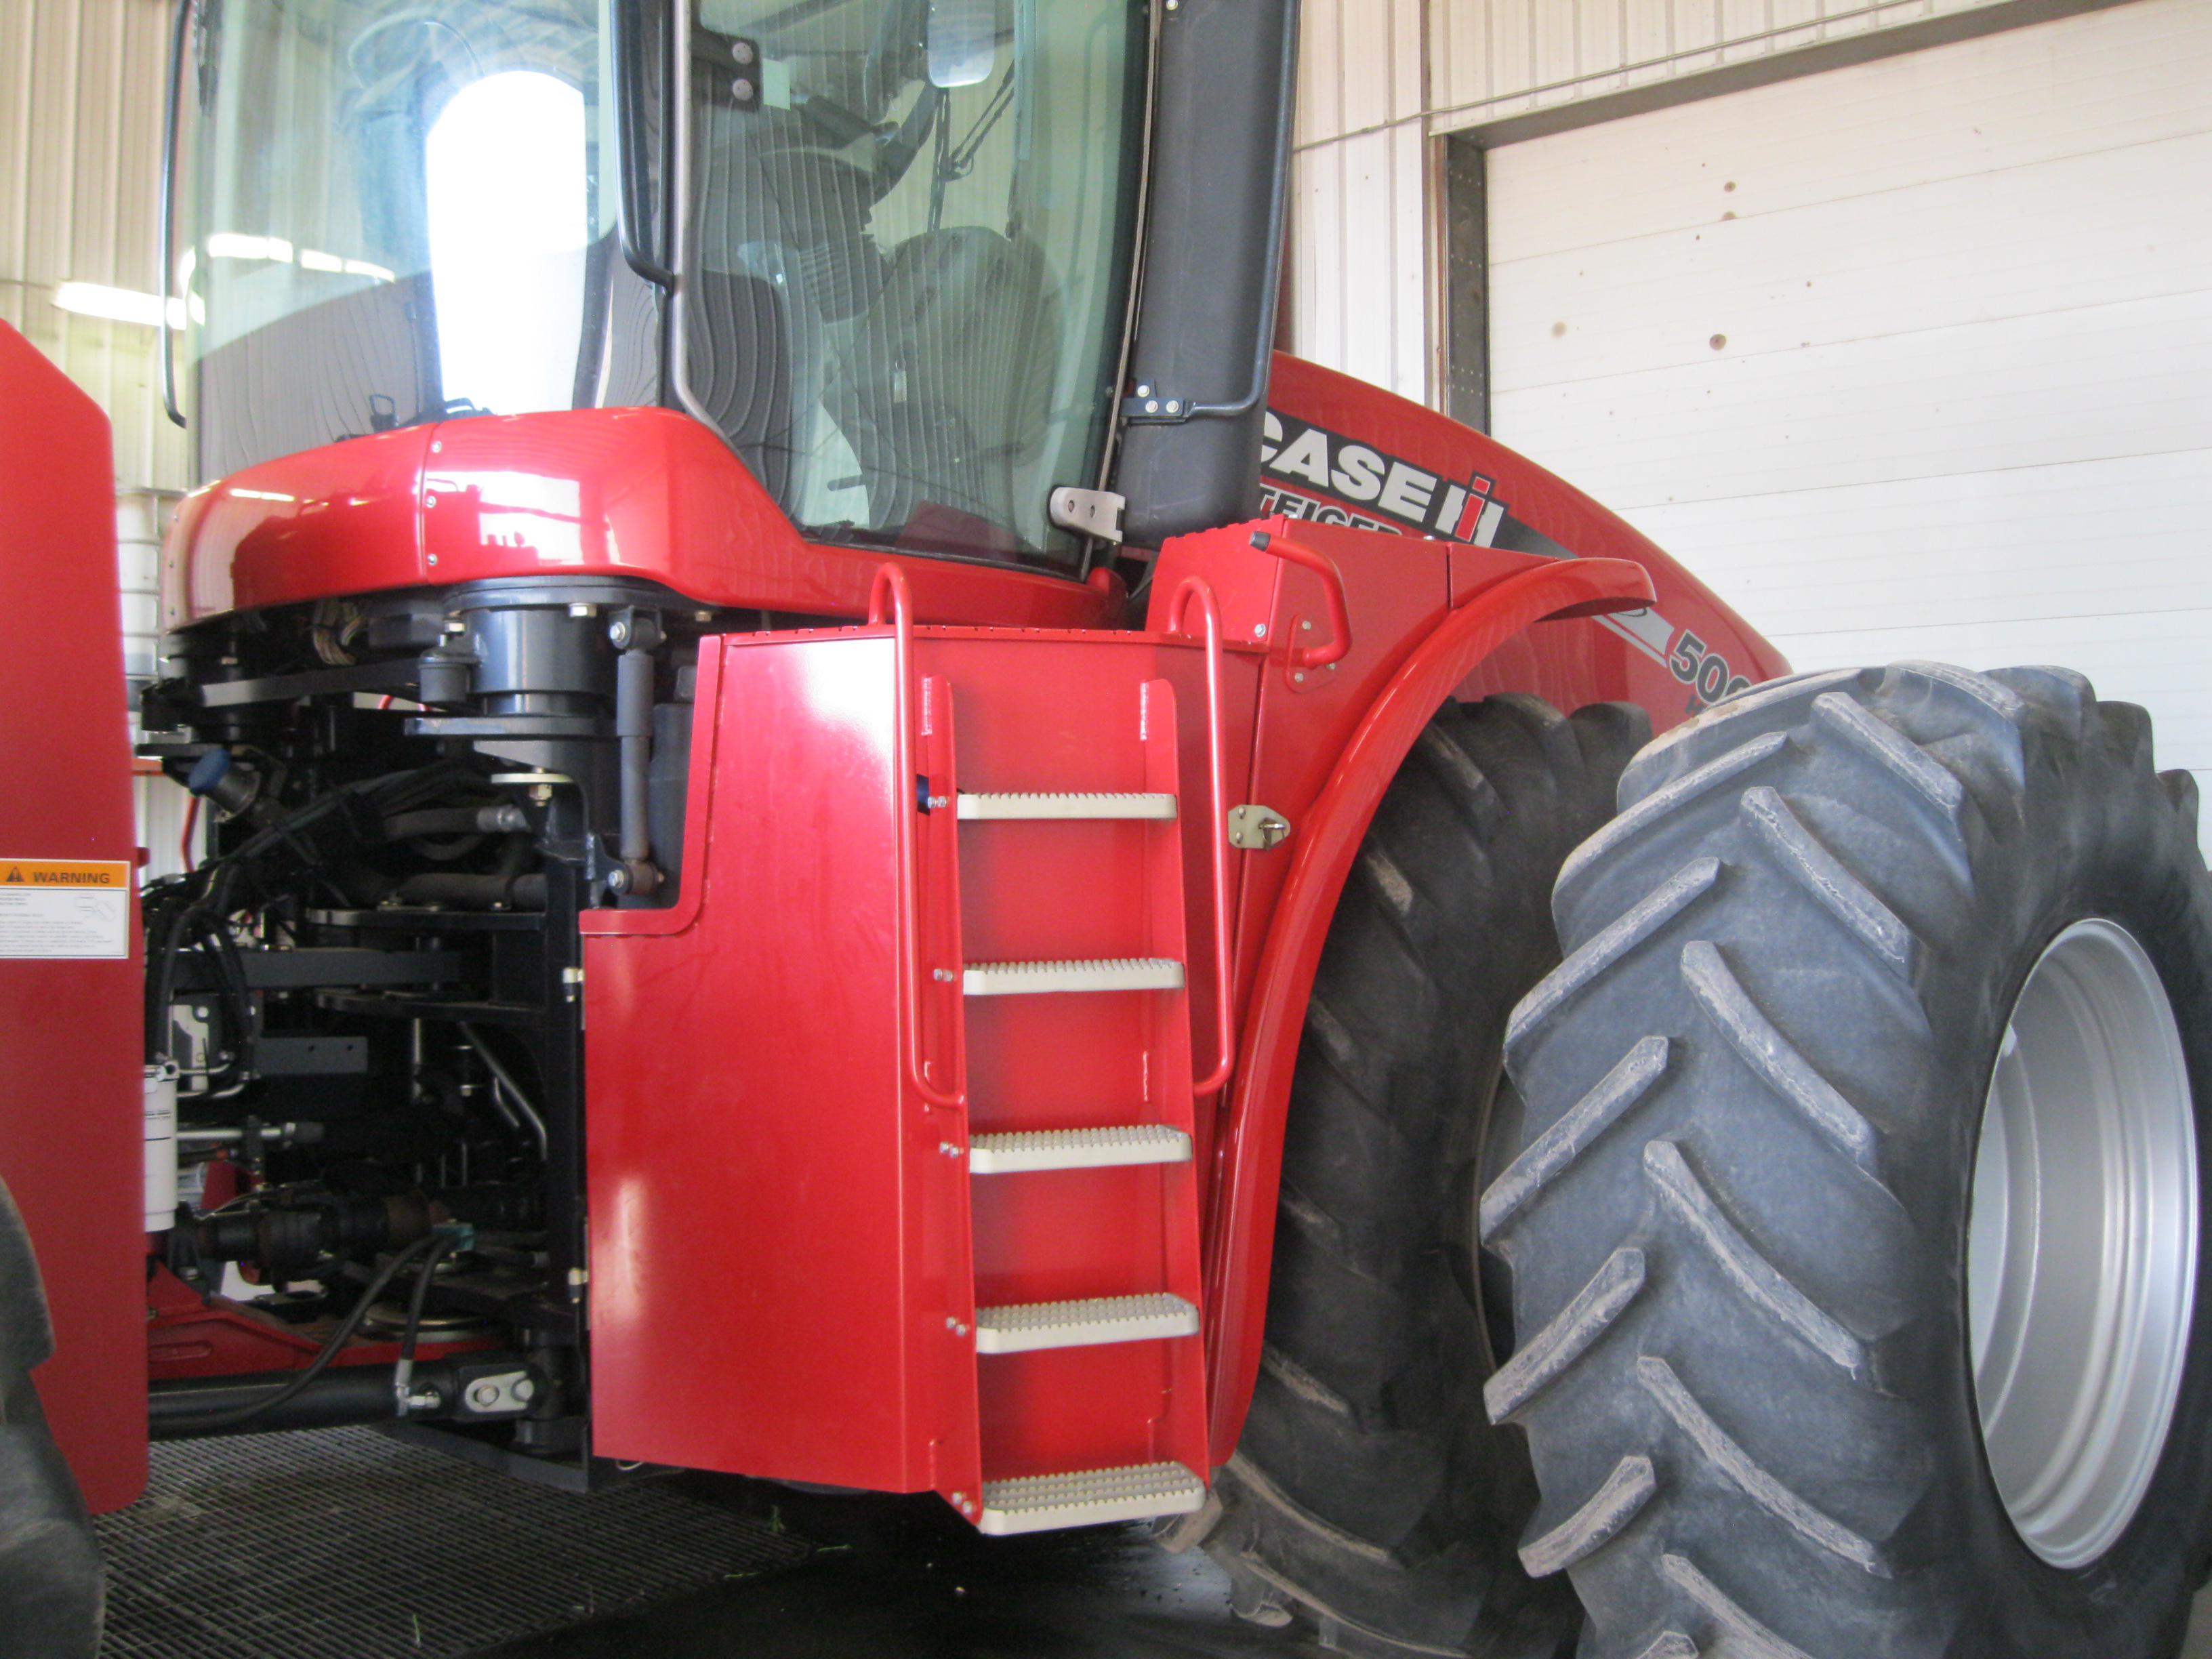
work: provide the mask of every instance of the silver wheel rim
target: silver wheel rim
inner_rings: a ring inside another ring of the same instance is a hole
[[[2014,1528],[2033,1553],[2057,1567],[2075,1568],[2104,1554],[2132,1521],[2155,1469],[2171,1425],[2193,1310],[2198,1227],[2196,1141],[2191,1093],[2171,1005],[2154,965],[2130,933],[2111,921],[2091,919],[2068,927],[2045,950],[2015,1001],[1988,1091],[1971,1195],[1967,1299],[1977,1398],[1988,1462]]]

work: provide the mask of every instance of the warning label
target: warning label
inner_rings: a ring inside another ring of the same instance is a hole
[[[131,867],[126,862],[0,859],[0,959],[82,959],[120,958],[127,956]]]

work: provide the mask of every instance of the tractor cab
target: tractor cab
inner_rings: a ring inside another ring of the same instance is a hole
[[[456,420],[649,405],[683,410],[719,434],[805,536],[1066,570],[1081,564],[1085,540],[1048,515],[1052,489],[1101,483],[1127,328],[1150,58],[1146,9],[1126,0],[784,3],[712,0],[672,10],[577,1],[433,7],[397,0],[231,0],[204,9],[198,42],[189,235],[182,256],[197,467],[208,478],[357,436]]]
[[[204,481],[366,437],[475,420],[639,408],[678,410],[717,436],[766,501],[806,541],[1008,564],[1079,577],[1120,529],[1095,495],[1113,483],[1124,415],[1182,426],[1211,398],[1215,424],[1252,425],[1270,306],[1154,327],[1151,349],[1182,374],[1183,397],[1124,402],[1146,199],[1146,159],[1162,84],[1200,76],[1224,42],[1204,31],[1164,41],[1159,10],[1127,0],[689,0],[675,6],[577,0],[436,7],[397,0],[225,0],[198,8],[179,65],[172,258],[194,467]],[[1216,179],[1202,222],[1216,281],[1269,264],[1279,204],[1266,166],[1244,170],[1231,202]],[[1186,264],[1202,217],[1174,190],[1152,204],[1152,237]],[[1283,115],[1279,76],[1245,76],[1252,137],[1269,149]],[[1243,500],[1175,504],[1185,529],[1248,514]],[[1249,498],[1254,436],[1242,434],[1242,464],[1209,493]],[[564,428],[539,417],[515,448]]]

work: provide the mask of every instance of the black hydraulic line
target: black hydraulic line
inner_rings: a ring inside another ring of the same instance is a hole
[[[427,1234],[395,1254],[371,1279],[356,1304],[326,1340],[309,1365],[283,1383],[239,1406],[201,1417],[173,1419],[166,1426],[170,1433],[181,1436],[220,1431],[256,1419],[292,1401],[315,1382],[357,1331],[375,1301],[404,1267],[446,1240],[444,1235]],[[389,1376],[380,1377],[388,1416],[392,1397]]]
[[[409,877],[400,884],[394,896],[402,904],[449,903],[466,908],[488,909],[501,907],[521,912],[542,911],[546,907],[546,883],[543,873],[501,874],[429,872]]]
[[[399,1352],[390,1382],[393,1417],[403,1419],[410,1415],[410,1401],[415,1359],[422,1315],[430,1285],[439,1263],[459,1244],[458,1234],[441,1231],[420,1267],[410,1296]]]
[[[445,761],[347,783],[313,799],[283,817],[262,828],[234,849],[209,858],[173,887],[149,890],[146,906],[157,918],[149,941],[149,988],[145,1049],[149,1061],[168,1058],[170,1007],[173,1000],[178,956],[202,929],[221,928],[235,907],[232,896],[239,874],[260,855],[285,842],[356,798],[376,805],[380,817],[397,812],[435,795],[457,776],[471,775],[462,762]]]
[[[215,1430],[197,1426],[265,1395],[268,1383],[261,1376],[246,1376],[163,1380],[151,1384],[148,1422],[155,1440],[190,1437],[210,1433],[258,1432],[386,1423],[392,1420],[393,1400],[391,1369],[380,1364],[335,1366],[280,1406],[262,1408],[253,1419]],[[521,1370],[529,1363],[503,1352],[471,1350],[464,1355],[422,1361],[414,1370],[415,1384],[423,1391],[435,1389],[442,1404],[434,1411],[410,1413],[412,1420],[449,1417],[463,1393],[462,1364],[477,1371],[487,1366]]]
[[[654,665],[650,651],[629,648],[618,655],[615,720],[619,748],[619,823],[620,858],[634,874],[649,861],[652,851],[647,816]]]
[[[615,88],[617,143],[617,181],[616,197],[618,243],[625,263],[638,276],[664,289],[672,289],[678,281],[672,270],[645,250],[640,234],[645,175],[646,130],[642,95],[630,33],[642,20],[644,6],[619,0],[612,9],[608,38],[611,74]],[[664,128],[669,116],[664,112]]]
[[[175,281],[175,198],[176,152],[180,121],[181,85],[194,0],[177,0],[169,51],[165,100],[161,163],[159,184],[159,254],[161,281],[158,283],[160,370],[163,406],[168,418],[180,428],[188,423],[179,402],[173,351],[173,329],[169,307]]]
[[[473,1024],[459,1021],[458,1030],[493,1075],[497,1085],[504,1088],[513,1106],[527,1119],[539,1148],[541,1158],[550,1156],[550,1139],[544,1119],[530,1101],[507,1066],[487,1045]]]

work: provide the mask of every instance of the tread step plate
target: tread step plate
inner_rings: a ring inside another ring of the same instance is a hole
[[[1192,1139],[1183,1132],[1164,1125],[1134,1125],[1060,1130],[982,1133],[971,1136],[969,1168],[976,1175],[1189,1162],[1193,1155]]]
[[[978,1353],[1006,1353],[1138,1340],[1150,1340],[1195,1334],[1200,1329],[1199,1311],[1193,1304],[1170,1293],[1158,1292],[1128,1296],[977,1308],[974,1336]]]
[[[1097,960],[980,963],[966,964],[963,975],[963,991],[971,996],[1182,988],[1185,981],[1182,963],[1161,957]]]
[[[983,1482],[983,1508],[976,1526],[984,1534],[1000,1535],[1194,1512],[1206,1501],[1206,1486],[1194,1473],[1177,1462],[1164,1462]]]
[[[1127,819],[1173,821],[1177,816],[1176,797],[1166,793],[961,793],[957,797],[957,815],[960,820],[1081,820]]]

